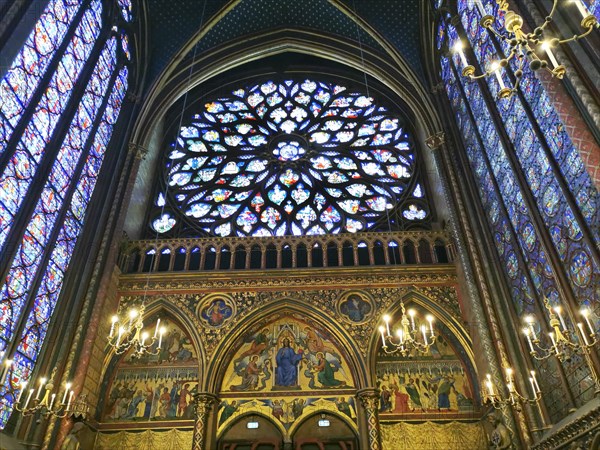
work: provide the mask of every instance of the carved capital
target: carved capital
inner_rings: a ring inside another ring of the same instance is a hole
[[[130,141],[129,146],[129,151],[134,154],[134,157],[138,160],[144,160],[148,153],[148,149],[136,143]]]
[[[218,403],[218,397],[212,393],[202,392],[194,395],[194,402],[197,419],[205,418],[210,411],[214,405]]]
[[[369,412],[378,409],[379,401],[380,397],[380,393],[379,389],[373,388],[366,388],[358,391],[357,393],[357,397],[364,408]]]
[[[445,142],[445,132],[441,131],[437,133],[428,137],[425,141],[425,142],[429,149],[434,150],[435,150],[442,146]]]

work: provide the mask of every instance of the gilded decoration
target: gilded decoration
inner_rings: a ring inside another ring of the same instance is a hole
[[[192,420],[194,416],[193,403],[193,396],[198,390],[199,375],[198,370],[198,356],[192,344],[191,337],[169,318],[163,318],[159,324],[167,330],[162,338],[161,350],[155,355],[148,353],[139,356],[131,350],[120,360],[108,387],[101,416],[103,422],[119,423]],[[156,327],[156,321],[147,327],[146,331],[153,333]],[[158,347],[156,342],[153,347]],[[157,349],[152,347],[153,352]]]
[[[400,299],[410,295],[420,295],[440,307],[459,323],[461,322],[460,310],[455,286],[410,286],[362,289],[340,295],[341,289],[261,291],[252,291],[221,293],[215,292],[210,294],[196,293],[157,295],[156,298],[164,301],[171,305],[197,329],[202,331],[198,336],[207,358],[211,358],[217,346],[228,336],[235,331],[248,315],[268,305],[287,300],[300,303],[308,308],[324,312],[341,325],[356,344],[363,357],[367,356],[381,313],[392,308]],[[350,321],[350,308],[342,310],[341,305],[351,299],[353,294],[358,296],[372,307],[372,312],[362,311],[365,315],[363,322]],[[202,313],[222,298],[225,306],[231,308],[231,314],[218,313],[215,320],[222,321],[221,326],[208,326],[207,319],[201,317]],[[137,302],[139,298],[133,295],[125,295],[121,300],[125,305]],[[329,285],[337,286],[341,280],[337,279]]]
[[[171,429],[167,431],[156,431],[148,430],[141,432],[133,432],[123,431],[116,433],[98,433],[94,449],[96,450],[133,449],[140,450],[154,450],[158,449],[165,450],[188,450],[192,448],[193,430],[187,430]]]
[[[485,430],[481,423],[463,423],[459,422],[439,423],[427,422],[420,424],[415,424],[404,422],[399,422],[392,424],[381,424],[382,448],[390,449],[449,450],[482,450],[488,448],[488,442]]]
[[[314,391],[352,388],[354,383],[350,367],[345,357],[328,331],[302,319],[300,315],[283,315],[265,324],[260,324],[259,329],[242,336],[235,353],[226,371],[221,388],[221,394],[229,392],[267,392]]]
[[[373,285],[410,285],[455,284],[457,280],[454,268],[430,268],[426,271],[421,271],[409,266],[403,267],[394,268],[398,273],[390,273],[390,267],[385,267],[381,274],[371,266],[368,271],[359,269],[349,270],[347,275],[320,274],[326,270],[313,271],[304,275],[300,274],[301,270],[297,270],[293,273],[287,273],[283,276],[272,274],[261,276],[256,273],[236,273],[236,276],[216,277],[214,273],[206,272],[177,276],[171,273],[163,279],[159,275],[122,275],[119,284],[119,290],[127,294],[137,292],[151,291],[155,292],[192,291],[216,292],[221,291],[248,291],[267,288],[281,288],[286,289],[295,288],[304,289],[309,286],[322,287],[361,287]],[[340,268],[335,268],[338,273]]]
[[[222,400],[218,412],[219,435],[240,416],[252,413],[272,417],[284,433],[288,433],[301,419],[319,411],[328,411],[341,415],[353,424],[356,417],[356,406],[353,399],[355,391],[352,370],[343,351],[332,335],[322,327],[315,325],[299,314],[275,313],[258,321],[253,330],[240,336],[234,345],[237,350],[233,353],[223,377],[219,396]]]
[[[380,348],[377,354],[376,372],[377,386],[380,390],[379,414],[381,420],[428,420],[471,419],[480,417],[479,400],[473,385],[473,367],[466,352],[444,324],[437,322],[434,327],[437,338],[427,353],[404,357],[394,354],[387,354]],[[425,314],[422,308],[411,305],[410,307],[416,309],[418,317]]]
[[[302,423],[303,419],[316,413],[325,412],[333,413],[342,418],[356,430],[358,429],[356,422],[356,404],[353,395],[345,395],[320,397],[300,395],[288,396],[273,394],[267,398],[242,396],[231,399],[225,399],[220,403],[217,415],[218,419],[218,436],[222,435],[232,423],[236,422],[239,417],[243,416],[260,415],[273,418],[275,423],[284,434],[291,435],[296,426]]]

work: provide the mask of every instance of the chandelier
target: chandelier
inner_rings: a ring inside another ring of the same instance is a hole
[[[402,315],[399,325],[392,335],[390,323],[391,319],[389,315],[384,315],[383,320],[386,326],[380,326],[379,329],[381,335],[383,351],[387,354],[399,354],[403,357],[411,356],[417,353],[427,353],[432,345],[436,340],[436,335],[434,334],[433,323],[434,319],[432,315],[428,315],[424,318],[428,323],[428,327],[424,323],[416,324],[420,322],[414,309],[410,309],[406,311],[404,303],[401,301],[401,307]]]
[[[505,368],[506,376],[506,385],[509,396],[503,396],[501,392],[497,389],[489,374],[486,375],[486,378],[482,384],[485,388],[482,396],[484,403],[493,406],[496,410],[505,406],[509,406],[513,407],[517,410],[521,410],[523,404],[537,404],[541,398],[542,394],[536,378],[535,371],[530,371],[530,375],[529,380],[533,396],[529,397],[521,394],[517,389],[514,382],[513,369],[509,367]]]
[[[160,351],[162,343],[162,338],[165,331],[164,327],[160,327],[160,319],[157,320],[155,331],[152,337],[147,331],[143,331],[144,328],[143,317],[146,305],[142,304],[139,310],[132,307],[123,315],[123,309],[120,305],[116,315],[111,318],[111,328],[108,337],[109,345],[114,348],[115,354],[120,355],[132,348],[134,357],[140,357],[145,354],[158,355]],[[158,344],[153,350],[152,348],[158,339]]]
[[[552,307],[545,298],[544,305],[548,312],[551,331],[547,333],[549,340],[544,343],[541,339],[541,334],[536,331],[537,318],[531,315],[525,317],[525,326],[523,330],[532,357],[538,360],[543,360],[555,356],[561,362],[569,361],[574,354],[581,354],[586,360],[590,359],[591,349],[599,343],[598,331],[594,327],[590,318],[590,311],[585,307],[578,312],[583,317],[585,324],[579,322],[573,325],[565,320],[561,306]],[[596,393],[600,393],[600,379],[593,364],[588,364],[590,371],[590,375],[594,382]]]
[[[42,377],[37,384],[37,392],[35,387],[31,388],[27,394],[25,394],[27,383],[24,381],[20,383],[21,388],[14,408],[25,416],[29,416],[38,413],[47,419],[51,416],[59,418],[71,417],[76,418],[85,419],[89,411],[89,407],[86,394],[76,397],[75,392],[71,389],[72,383],[68,382],[64,384],[64,388],[62,397],[59,401],[59,395],[61,392],[60,386],[55,392],[55,385],[54,380],[56,372],[56,368],[54,368],[49,378]]]
[[[498,98],[507,98],[511,96],[518,90],[523,74],[524,63],[529,62],[529,67],[533,72],[543,69],[547,71],[554,77],[562,79],[566,72],[566,68],[558,62],[552,50],[560,45],[581,39],[589,35],[598,24],[596,17],[588,11],[582,0],[571,0],[576,6],[583,18],[581,22],[583,32],[566,39],[559,39],[548,35],[547,28],[556,12],[559,0],[553,0],[552,9],[542,24],[529,33],[522,30],[523,18],[509,8],[507,0],[495,0],[498,5],[498,11],[504,14],[504,32],[498,31],[495,27],[496,18],[488,14],[481,0],[473,0],[481,16],[480,24],[492,37],[496,37],[507,45],[508,49],[507,56],[491,63],[484,73],[477,76],[475,67],[469,64],[465,56],[463,42],[459,40],[454,45],[454,50],[459,56],[463,66],[462,75],[473,80],[477,80],[494,75],[497,79],[500,89],[497,94]],[[500,70],[507,67],[512,60],[515,64],[514,76],[515,80],[513,88],[506,86]],[[548,60],[539,56],[543,51],[547,55]]]
[[[555,355],[561,361],[568,360],[572,353],[576,353],[580,351],[587,351],[596,345],[599,341],[596,333],[589,318],[590,312],[586,307],[580,311],[581,316],[585,319],[586,325],[580,322],[574,327],[569,328],[566,323],[562,313],[562,308],[559,306],[552,308],[546,303],[546,307],[549,313],[550,325],[552,329],[548,334],[550,341],[550,345],[542,343],[534,325],[538,320],[532,315],[525,317],[526,326],[523,328],[523,332],[526,337],[531,355],[536,359],[543,360]],[[576,329],[579,331],[579,335],[573,331]]]

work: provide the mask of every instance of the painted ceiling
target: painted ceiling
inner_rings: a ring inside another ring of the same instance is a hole
[[[356,42],[358,52],[360,46],[373,48],[381,52],[385,52],[375,39],[340,10],[335,1],[325,0],[242,0],[229,7],[230,2],[223,0],[147,0],[149,22],[150,56],[149,76],[151,81],[155,79],[184,45],[203,25],[211,22],[216,15],[226,12],[210,29],[199,43],[197,50],[198,54],[238,38],[286,28],[322,32]],[[390,45],[397,50],[419,76],[423,73],[420,55],[419,16],[420,0],[342,0],[337,4],[354,11]]]

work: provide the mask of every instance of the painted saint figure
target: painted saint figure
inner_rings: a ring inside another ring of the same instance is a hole
[[[260,372],[260,368],[258,364],[258,355],[253,355],[244,370],[238,374],[242,377],[242,383],[239,385],[233,385],[229,388],[233,391],[245,391],[256,390],[258,387],[259,376]]]
[[[318,361],[317,366],[316,364],[315,369],[318,373],[317,378],[320,383],[325,387],[333,387],[344,386],[346,382],[335,379],[334,369],[329,361],[325,357],[324,353],[320,352],[316,356]]]
[[[290,340],[286,338],[283,341],[283,347],[280,348],[276,356],[276,360],[277,366],[275,372],[275,384],[278,386],[296,386],[298,381],[298,372],[297,367],[303,356],[303,350],[299,349],[297,354],[290,346]]]

